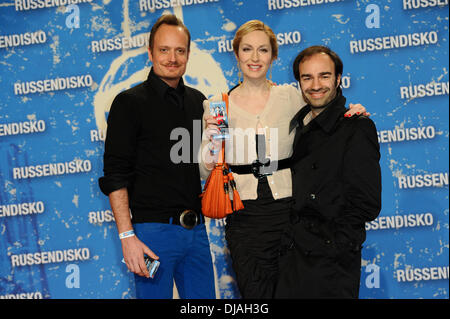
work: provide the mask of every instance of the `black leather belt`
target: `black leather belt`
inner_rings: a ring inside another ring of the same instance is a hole
[[[187,229],[192,229],[199,224],[204,223],[204,219],[202,215],[194,210],[187,209],[178,211],[172,213],[169,217],[159,216],[152,217],[149,222],[160,223],[166,223],[170,224],[179,225]]]
[[[253,174],[257,178],[262,178],[269,175],[272,175],[274,171],[290,168],[291,164],[291,158],[287,158],[285,159],[271,162],[270,159],[266,159],[266,161],[262,162],[258,160],[253,161],[251,165],[229,165],[231,171],[238,174]]]

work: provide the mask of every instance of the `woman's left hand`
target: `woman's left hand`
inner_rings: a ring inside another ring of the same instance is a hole
[[[368,112],[366,112],[366,109],[363,105],[359,104],[354,104],[350,103],[349,106],[350,110],[345,113],[344,116],[347,117],[351,117],[356,114],[357,115],[361,115],[368,116],[372,115]]]

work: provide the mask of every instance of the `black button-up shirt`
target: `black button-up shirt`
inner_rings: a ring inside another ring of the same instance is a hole
[[[126,187],[129,193],[129,201],[133,223],[158,221],[165,217],[169,218],[176,212],[188,209],[201,210],[201,203],[200,199],[201,187],[197,157],[201,136],[201,120],[203,113],[202,101],[206,98],[202,93],[195,89],[185,86],[181,78],[177,89],[170,87],[155,74],[152,68],[146,81],[117,95],[112,104],[108,118],[108,128],[105,142],[104,165],[104,176],[99,179],[99,184],[103,193],[107,195],[116,190]]]

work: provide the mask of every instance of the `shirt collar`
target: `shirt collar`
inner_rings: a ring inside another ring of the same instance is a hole
[[[151,86],[155,89],[160,96],[161,98],[165,98],[166,95],[169,90],[173,90],[177,92],[180,96],[183,96],[185,89],[183,78],[180,78],[177,88],[175,89],[171,87],[165,82],[154,72],[153,67],[152,67],[149,73],[147,80]]]

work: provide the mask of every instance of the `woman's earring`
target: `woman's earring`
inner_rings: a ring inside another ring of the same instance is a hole
[[[242,82],[241,81],[241,77],[242,75],[241,70],[239,66],[239,62],[237,65],[238,69],[238,80],[239,86]]]
[[[270,82],[272,82],[272,70],[273,62],[270,66],[269,77]]]

